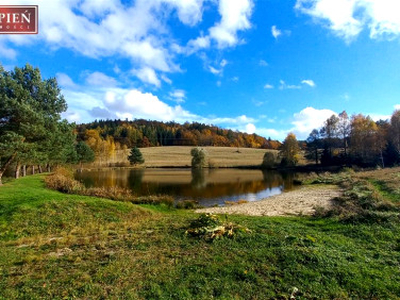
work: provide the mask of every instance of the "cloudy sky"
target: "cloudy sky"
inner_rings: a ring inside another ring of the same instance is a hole
[[[346,110],[348,114],[363,113],[376,119],[387,118],[400,104],[400,0],[107,0],[0,0],[0,4],[39,4],[39,35],[0,35],[0,59],[3,66],[9,69],[29,63],[40,68],[44,78],[57,77],[69,107],[63,117],[78,123],[101,119],[127,119],[143,118],[153,120],[184,122],[202,122],[282,140],[290,130],[300,138],[306,138],[313,128],[318,128],[330,115]]]

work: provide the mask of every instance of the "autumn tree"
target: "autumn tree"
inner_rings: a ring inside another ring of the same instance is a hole
[[[351,151],[354,159],[358,162],[364,164],[373,164],[376,160],[379,149],[377,141],[378,133],[378,128],[376,124],[369,116],[365,116],[361,114],[353,115],[351,122]]]
[[[143,164],[145,161],[139,148],[135,147],[133,148],[132,148],[128,157],[128,159],[131,165]]]
[[[348,141],[351,131],[351,127],[350,120],[346,111],[343,111],[343,112],[339,114],[339,118],[337,124],[337,135],[342,141],[345,154],[346,158],[347,157],[348,147]]]
[[[389,137],[390,141],[394,147],[398,155],[399,158],[400,156],[400,110],[395,110],[397,111],[394,111],[391,117],[390,124],[390,135]]]
[[[333,155],[333,149],[335,146],[335,142],[338,135],[338,126],[339,118],[335,115],[333,115],[327,119],[324,124],[320,132],[322,137],[324,138],[324,149],[323,156],[321,160],[326,163],[331,163],[331,162]]]
[[[298,162],[299,158],[300,150],[297,139],[294,133],[289,133],[285,139],[281,147],[280,154],[280,155],[282,159],[281,164],[285,166],[295,166]]]
[[[198,147],[191,149],[191,154],[192,158],[191,165],[193,169],[200,169],[204,167],[206,167],[207,163],[206,159],[207,155],[207,152],[202,148]]]

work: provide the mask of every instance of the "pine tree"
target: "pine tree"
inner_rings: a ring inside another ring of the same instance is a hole
[[[131,165],[143,164],[145,161],[139,148],[135,147],[131,149],[130,154],[128,157],[129,162],[130,160]]]

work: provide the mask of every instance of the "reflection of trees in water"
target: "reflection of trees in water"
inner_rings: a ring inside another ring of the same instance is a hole
[[[268,188],[272,188],[281,186],[283,185],[285,190],[289,190],[293,189],[293,185],[294,173],[289,171],[283,171],[279,172],[267,170],[262,170],[263,174],[264,182],[267,184]]]
[[[293,181],[295,177],[295,174],[293,172],[287,171],[283,171],[281,172],[284,184],[285,191],[286,190],[292,190],[294,186]]]
[[[206,179],[205,170],[203,169],[196,169],[192,168],[191,173],[192,178],[191,183],[191,187],[193,187],[195,189],[201,189],[206,187],[207,186]]]
[[[134,191],[141,191],[143,187],[142,180],[143,182],[144,170],[145,169],[132,169],[134,170],[130,170],[130,171],[127,178],[128,178],[128,187]]]
[[[160,182],[154,181],[150,182],[144,181],[145,169],[127,169],[123,170],[119,170],[113,170],[89,172],[78,174],[77,177],[83,180],[87,186],[118,186],[132,189],[136,195],[166,194],[186,198],[215,198],[227,196],[234,196],[251,193],[258,193],[267,189],[271,189],[284,186],[285,190],[293,188],[293,182],[294,174],[291,172],[262,171],[262,177],[254,173],[254,180],[247,176],[241,179],[240,173],[221,172],[221,174],[216,170],[194,169],[187,175],[192,177],[190,183],[176,183]],[[215,173],[213,177],[219,176],[220,181],[222,175],[229,182],[213,182],[211,174]]]

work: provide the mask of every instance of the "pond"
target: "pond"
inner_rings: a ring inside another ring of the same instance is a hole
[[[240,200],[257,201],[293,189],[293,182],[294,174],[285,172],[237,169],[209,169],[197,170],[174,168],[175,169],[157,168],[149,168],[147,169],[118,169],[86,170],[76,174],[76,179],[82,181],[86,187],[112,187],[116,186],[131,189],[135,195],[139,196],[154,195],[168,195],[173,196],[176,201],[187,200],[194,200],[198,201],[200,205],[205,206],[224,205],[225,201],[230,201],[235,202]]]

